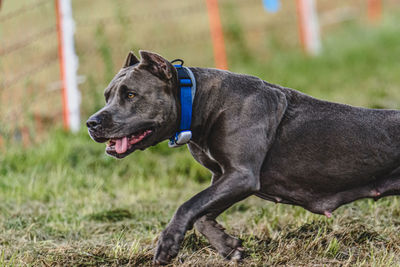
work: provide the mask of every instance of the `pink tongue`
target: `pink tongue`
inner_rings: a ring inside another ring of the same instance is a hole
[[[128,141],[127,137],[123,137],[122,139],[118,139],[116,140],[115,149],[118,154],[121,154],[126,152],[128,148]]]

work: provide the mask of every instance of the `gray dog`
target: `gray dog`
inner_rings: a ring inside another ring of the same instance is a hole
[[[367,109],[318,100],[297,91],[268,83],[255,77],[216,69],[190,68],[197,86],[193,101],[191,127],[192,134],[188,147],[194,158],[212,172],[212,184],[179,207],[168,225],[159,238],[154,259],[155,264],[166,264],[177,255],[186,231],[194,227],[204,235],[223,257],[236,260],[241,258],[243,250],[240,240],[228,235],[216,221],[216,217],[232,205],[252,195],[271,201],[301,206],[312,212],[330,217],[332,212],[340,206],[361,198],[377,198],[400,194],[400,111]],[[107,142],[106,153],[120,159],[138,149],[144,149],[176,135],[181,119],[181,102],[179,96],[178,70],[168,61],[155,53],[140,51],[141,60],[137,59],[133,53],[129,53],[125,64],[105,90],[106,105],[87,121],[90,135],[97,142]]]

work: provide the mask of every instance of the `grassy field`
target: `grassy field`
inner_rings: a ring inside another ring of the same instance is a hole
[[[104,155],[104,146],[92,142],[84,130],[76,135],[68,134],[56,129],[42,142],[26,149],[14,143],[6,144],[0,151],[0,266],[95,266],[150,265],[156,240],[178,206],[193,195],[209,185],[210,173],[192,159],[186,148],[168,149],[166,142],[143,152],[136,152],[124,160],[116,160]],[[243,240],[247,254],[241,266],[400,266],[400,198],[392,197],[377,201],[363,200],[339,208],[330,219],[310,213],[299,207],[273,204],[252,196],[234,206],[218,218],[228,231]],[[349,104],[380,108],[399,108],[400,98],[400,18],[395,15],[387,16],[380,27],[368,27],[349,22],[342,30],[338,30],[325,37],[324,54],[315,58],[306,57],[299,50],[280,50],[271,40],[268,60],[261,60],[254,55],[245,60],[246,55],[239,47],[230,51],[231,67],[233,71],[256,75],[268,81],[297,89],[316,97]],[[195,230],[188,232],[181,251],[173,265],[192,266],[227,266],[225,262]]]

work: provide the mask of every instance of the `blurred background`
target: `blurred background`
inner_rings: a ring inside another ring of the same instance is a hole
[[[338,1],[320,0],[316,2],[322,49],[317,58],[309,58],[302,50],[297,7],[293,1],[282,1],[281,6],[274,13],[266,10],[261,0],[219,0],[228,70],[256,75],[268,81],[295,88],[318,97],[360,105],[394,108],[397,102],[390,95],[387,100],[376,99],[376,95],[391,94],[397,85],[381,76],[379,64],[387,64],[386,60],[395,60],[385,46],[395,46],[398,23],[396,19],[400,5],[398,0],[384,0],[378,15],[369,17],[368,0]],[[75,47],[79,62],[78,75],[79,88],[82,94],[81,114],[83,119],[102,105],[102,91],[121,66],[129,50],[136,52],[140,49],[155,51],[168,59],[183,58],[188,66],[215,67],[210,25],[206,1],[201,0],[183,1],[140,1],[72,0],[73,16],[76,26]],[[0,72],[1,100],[0,107],[0,134],[3,140],[21,141],[27,144],[39,139],[51,128],[60,127],[62,120],[62,100],[55,0],[3,1],[0,17]],[[363,85],[350,82],[349,90],[341,88],[355,75],[366,75]],[[311,81],[304,72],[316,72]],[[349,55],[336,54],[345,49]],[[354,72],[347,76],[339,76],[344,72]],[[346,69],[340,65],[342,60],[347,64]]]
[[[104,156],[104,147],[91,141],[87,135],[84,124],[88,116],[104,105],[103,90],[122,65],[129,51],[147,50],[156,52],[170,60],[182,58],[187,66],[216,67],[223,50],[223,63],[230,71],[255,75],[269,82],[292,88],[322,99],[365,107],[398,109],[400,105],[400,0],[321,0],[315,1],[315,21],[320,42],[314,50],[306,46],[299,4],[303,1],[280,1],[279,7],[267,0],[218,0],[222,35],[218,35],[218,27],[207,0],[178,1],[132,0],[72,0],[72,13],[75,26],[75,51],[78,59],[77,82],[81,97],[81,130],[73,134],[63,130],[63,84],[61,80],[56,5],[55,0],[0,0],[0,193],[0,222],[5,230],[0,235],[0,262],[32,264],[42,261],[51,264],[57,262],[73,262],[73,255],[78,255],[75,264],[88,263],[102,257],[106,264],[148,263],[151,257],[152,242],[179,204],[209,184],[210,174],[193,161],[184,147],[172,151],[163,143],[144,152],[137,152],[121,162]],[[254,236],[262,240],[278,238],[283,225],[289,225],[288,231],[295,231],[304,224],[314,222],[317,217],[301,209],[284,206],[280,208],[252,199],[230,212],[223,220],[232,226],[227,228],[247,239],[247,247],[257,243]],[[333,236],[312,252],[301,256],[288,254],[291,249],[281,248],[286,262],[254,250],[251,260],[276,264],[298,264],[336,262],[362,263],[363,256],[371,259],[367,263],[387,263],[400,255],[398,246],[384,249],[371,256],[369,247],[359,243],[356,256],[352,256],[356,248]],[[357,218],[364,222],[400,214],[396,199],[378,206],[368,201],[355,203],[350,209],[340,209],[342,221],[321,222],[323,229],[349,230],[338,226]],[[232,215],[248,213],[258,221],[230,220]],[[216,55],[214,34],[223,39],[223,47]],[[393,237],[398,229],[394,228],[385,237],[390,244],[400,243]],[[385,223],[373,221],[374,229],[389,229]],[[191,240],[200,246],[206,246],[193,235]],[[250,223],[251,236],[242,228]],[[198,248],[189,246],[185,251],[189,254]],[[251,207],[263,207],[261,213]],[[363,217],[372,212],[375,216]],[[272,214],[267,219],[264,213]]]

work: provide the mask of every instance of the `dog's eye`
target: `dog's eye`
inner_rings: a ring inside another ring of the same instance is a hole
[[[135,94],[132,92],[128,92],[127,96],[130,100],[131,99],[135,97]]]

